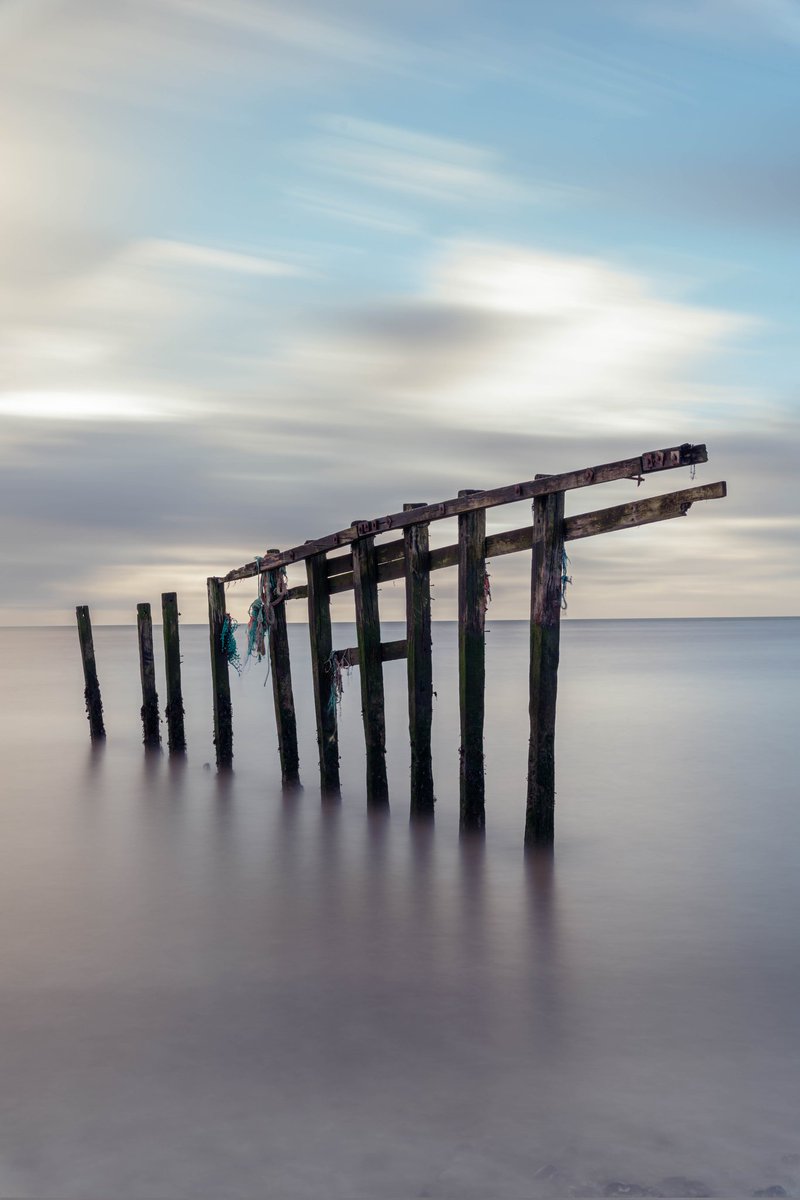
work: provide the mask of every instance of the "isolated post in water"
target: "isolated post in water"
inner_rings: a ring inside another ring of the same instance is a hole
[[[293,694],[286,613],[286,606],[283,600],[285,575],[279,570],[266,571],[266,600],[271,612],[269,628],[269,653],[282,779],[284,783],[295,783],[299,777],[299,756],[298,752],[295,709]],[[267,550],[268,555],[278,554],[279,550]]]
[[[212,677],[214,726],[214,741],[216,753],[216,763],[219,770],[232,767],[233,754],[232,713],[228,659],[223,646],[222,638],[225,619],[225,590],[223,581],[210,576],[207,581],[209,616],[209,631]]]
[[[551,846],[554,839],[556,697],[560,642],[560,623],[564,562],[564,492],[534,498],[533,504],[533,539],[532,562],[529,694],[530,729],[525,836],[525,846]]]
[[[85,684],[85,705],[90,727],[90,736],[92,741],[105,739],[106,733],[104,726],[102,702],[97,674],[90,615],[88,606],[76,606],[76,614]]]
[[[366,745],[366,766],[367,800],[369,806],[380,806],[388,804],[388,787],[386,769],[384,693],[381,639],[378,600],[378,568],[374,537],[369,535],[358,538],[352,545],[353,575],[363,719]]]
[[[159,724],[158,699],[156,688],[151,612],[150,603],[138,603],[137,608],[137,622],[142,699],[141,715],[143,726],[143,739],[145,747],[152,748],[160,747],[161,741]]]
[[[186,749],[184,722],[184,710],[182,692],[178,602],[176,592],[162,593],[162,611],[167,697],[165,712],[168,730],[168,744],[170,753],[184,753]]]
[[[431,614],[429,528],[427,522],[405,528],[404,535],[409,724],[411,757],[411,814],[420,816],[433,814],[435,801],[433,782],[431,744],[433,692],[431,641]],[[424,507],[424,503],[406,503],[403,511]]]
[[[459,515],[458,588],[459,681],[461,743],[460,748],[460,828],[463,832],[482,831],[485,826],[485,798],[483,741],[485,697],[485,619],[486,597],[485,538],[486,521],[484,508],[477,508]],[[474,490],[461,490],[458,498],[468,497],[475,494]]]
[[[324,792],[339,789],[339,759],[332,637],[326,555],[320,554],[306,559],[309,630],[321,787]]]

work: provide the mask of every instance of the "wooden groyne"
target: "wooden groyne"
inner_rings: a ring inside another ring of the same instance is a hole
[[[299,779],[299,757],[286,610],[287,603],[306,600],[320,781],[323,793],[339,791],[338,703],[343,669],[359,668],[366,760],[366,798],[369,808],[388,807],[383,662],[403,658],[407,661],[408,719],[411,755],[410,810],[414,818],[430,817],[435,805],[431,742],[434,692],[431,635],[431,572],[457,567],[460,740],[459,753],[460,829],[465,833],[481,833],[486,819],[484,763],[485,623],[489,589],[486,559],[531,552],[529,700],[529,737],[525,832],[526,847],[550,846],[554,837],[556,711],[561,617],[567,573],[566,542],[685,516],[693,504],[726,496],[725,482],[706,484],[565,517],[565,493],[617,480],[643,481],[650,474],[706,463],[706,446],[687,443],[630,458],[487,490],[462,489],[455,498],[435,503],[407,502],[400,511],[380,518],[356,520],[344,529],[284,551],[269,549],[264,556],[207,581],[215,753],[218,770],[228,770],[233,764],[233,729],[229,667],[240,659],[233,633],[236,623],[227,612],[225,587],[234,581],[258,577],[258,596],[249,609],[248,651],[269,659],[282,781],[290,786]],[[162,595],[167,695],[166,715],[170,753],[185,752],[177,595]],[[137,610],[144,745],[157,748],[161,742],[149,603],[141,603]],[[76,609],[92,739],[105,737],[88,607]],[[381,640],[379,584],[397,578],[405,581],[406,637],[392,641]],[[337,648],[332,644],[331,595],[353,591],[357,636],[356,646]],[[533,519],[526,526],[486,535],[486,510],[530,499]],[[458,542],[431,550],[430,524],[457,517]],[[287,567],[305,563],[306,583],[288,586]],[[398,534],[378,544],[377,537]]]
[[[431,814],[434,804],[431,740],[433,684],[431,649],[430,572],[456,565],[458,572],[458,613],[460,740],[460,825],[463,831],[481,831],[485,824],[484,752],[486,559],[508,554],[532,551],[529,698],[530,727],[525,842],[531,846],[551,845],[554,837],[555,729],[560,623],[567,542],[684,516],[694,503],[726,496],[725,482],[695,486],[664,495],[564,517],[565,492],[626,478],[641,482],[649,474],[706,463],[706,446],[685,444],[631,458],[482,491],[465,488],[449,501],[405,503],[401,511],[383,517],[354,520],[349,527],[285,551],[273,551],[208,582],[218,766],[227,768],[232,763],[232,733],[227,665],[220,643],[225,620],[224,586],[257,575],[267,582],[293,564],[306,563],[306,583],[282,590],[271,630],[285,629],[284,605],[300,598],[307,601],[321,787],[326,790],[339,787],[339,754],[336,713],[337,666],[359,667],[366,753],[366,795],[369,806],[387,805],[383,661],[404,657],[407,661],[412,815]],[[293,703],[287,641],[275,633],[282,649],[271,658],[275,694],[281,762],[297,765],[297,747]],[[400,641],[381,642],[378,584],[403,578],[406,591],[406,637]],[[358,646],[338,649],[332,645],[330,595],[354,592]],[[532,501],[532,524],[487,537],[486,510],[527,499]],[[430,550],[429,524],[452,517],[458,518],[458,543]],[[401,537],[376,545],[376,536],[397,532]]]

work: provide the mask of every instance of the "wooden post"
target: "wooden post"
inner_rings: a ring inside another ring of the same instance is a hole
[[[461,733],[460,760],[460,828],[463,832],[482,831],[485,826],[484,756],[483,751],[485,664],[485,509],[477,509],[458,515],[459,539],[458,586],[460,727]],[[459,497],[472,496],[473,490],[459,491]]]
[[[186,752],[186,745],[184,723],[184,708],[182,694],[178,603],[176,592],[162,593],[162,611],[167,701],[165,712],[168,729],[168,745],[170,753],[180,754]]]
[[[340,784],[336,702],[332,657],[333,653],[326,557],[325,553],[306,558],[308,590],[309,629],[321,787],[324,792],[338,789]]]
[[[137,622],[142,700],[141,716],[143,725],[143,741],[146,748],[160,747],[161,743],[159,714],[158,709],[158,697],[156,689],[151,610],[149,603],[138,603],[137,608]]]
[[[385,721],[383,675],[378,596],[377,561],[374,535],[358,538],[352,545],[353,575],[363,719],[365,732],[367,801],[370,807],[388,805],[388,788],[385,757]]]
[[[552,845],[554,838],[555,762],[554,756],[557,680],[559,654],[564,535],[564,492],[534,498],[533,507],[533,534],[530,649],[530,730],[525,837],[525,847],[543,847]]]
[[[88,606],[76,606],[76,614],[85,685],[85,705],[90,727],[90,737],[92,741],[105,739],[106,733],[104,726],[102,702],[97,674],[90,615]]]
[[[211,576],[207,581],[209,617],[209,630],[212,676],[214,724],[214,739],[217,769],[227,769],[232,766],[233,754],[232,712],[228,660],[222,646],[222,633],[226,612],[224,582]]]
[[[272,617],[269,629],[269,653],[282,779],[283,783],[296,783],[299,777],[299,756],[297,742],[296,719],[292,685],[289,645],[285,602],[280,598],[280,570],[266,571],[266,599],[271,608]],[[268,550],[267,554],[278,554],[280,550]]]
[[[431,619],[429,527],[427,523],[409,526],[404,530],[409,724],[411,756],[411,793],[410,810],[412,816],[432,815],[435,802],[432,769],[431,740],[433,697],[431,641]],[[424,507],[425,503],[406,503],[403,511]]]

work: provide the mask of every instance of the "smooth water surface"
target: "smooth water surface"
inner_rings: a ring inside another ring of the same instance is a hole
[[[484,844],[458,842],[458,727],[455,628],[435,625],[435,826],[409,824],[405,664],[386,664],[391,814],[367,816],[357,670],[348,681],[341,716],[342,802],[320,801],[304,626],[291,628],[303,790],[281,792],[270,687],[256,665],[234,684],[235,773],[219,779],[213,769],[207,630],[182,629],[189,752],[184,762],[142,752],[135,628],[97,628],[95,641],[109,737],[104,749],[90,749],[74,630],[0,631],[4,709],[0,851],[0,1195],[19,1197],[288,1197],[363,1198],[755,1193],[770,1186],[800,1196],[800,1019],[798,735],[799,621],[564,622],[560,679],[556,854],[549,862],[522,855],[527,743],[527,627],[493,623],[487,639],[487,836]],[[353,628],[339,626],[336,645],[354,644]]]

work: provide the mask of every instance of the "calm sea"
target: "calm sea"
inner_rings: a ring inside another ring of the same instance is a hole
[[[484,846],[458,843],[458,730],[455,628],[435,625],[435,826],[416,829],[408,821],[408,755],[403,662],[386,664],[391,814],[381,819],[366,815],[358,672],[347,681],[341,715],[342,803],[320,802],[304,627],[291,628],[304,790],[281,794],[270,688],[256,665],[234,684],[235,774],[221,781],[213,770],[207,631],[182,629],[189,756],[179,764],[141,750],[135,629],[108,626],[94,631],[109,740],[100,752],[90,749],[76,634],[72,629],[0,630],[3,727],[0,857],[0,1195],[11,1197],[407,1198],[644,1195],[800,1195],[800,869],[799,736],[800,620],[564,622],[559,695],[557,845],[551,862],[526,861],[522,853],[527,737],[527,630],[523,623],[494,623],[487,637],[487,836]],[[336,645],[354,644],[353,628],[338,626]]]

